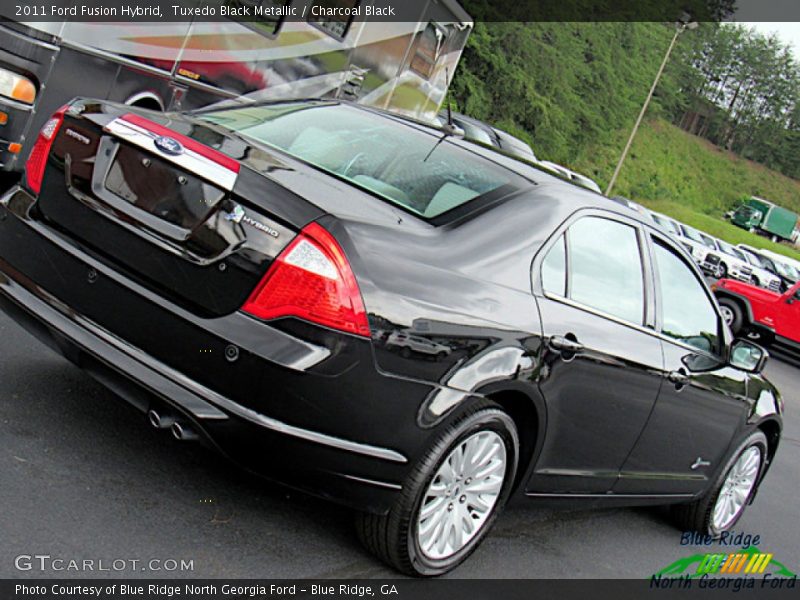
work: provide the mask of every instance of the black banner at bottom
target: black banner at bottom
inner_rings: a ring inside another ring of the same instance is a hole
[[[681,579],[611,580],[574,580],[552,579],[526,580],[476,580],[454,579],[418,580],[294,580],[108,580],[103,579],[63,580],[50,579],[30,580],[0,580],[0,599],[5,600],[176,600],[244,600],[257,599],[284,600],[332,600],[370,598],[406,600],[447,600],[451,599],[530,600],[556,597],[560,600],[651,598],[697,598],[746,597],[770,598],[797,597],[796,578],[776,579],[759,577]]]

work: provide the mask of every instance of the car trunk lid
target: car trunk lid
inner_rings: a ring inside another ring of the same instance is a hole
[[[323,214],[320,210],[265,175],[243,166],[238,158],[248,156],[248,144],[182,116],[138,112],[115,104],[77,101],[69,108],[51,148],[37,205],[38,215],[78,244],[94,253],[102,260],[176,302],[211,317],[239,310],[273,261],[302,227]]]

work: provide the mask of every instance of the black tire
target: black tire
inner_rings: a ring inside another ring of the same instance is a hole
[[[732,321],[728,324],[732,332],[737,335],[742,331],[744,324],[744,314],[741,307],[738,302],[727,298],[718,299],[720,305],[723,309],[723,314],[727,308],[732,314]]]
[[[726,531],[731,530],[738,522],[757,489],[767,456],[768,449],[766,436],[760,430],[756,430],[743,439],[729,456],[723,468],[706,493],[691,503],[672,506],[672,515],[676,525],[683,531],[693,531],[716,538]],[[757,445],[761,451],[761,462],[756,483],[740,511],[724,530],[715,530],[712,525],[712,514],[724,482],[729,472],[740,456],[749,448]]]
[[[410,358],[412,353],[410,349],[406,346],[405,346],[401,348],[400,353],[402,357],[407,359]]]
[[[442,361],[446,359],[448,355],[446,352],[442,351],[436,355],[436,359],[439,361]]]
[[[357,514],[356,527],[359,538],[367,549],[393,568],[407,575],[428,577],[441,575],[457,567],[474,551],[489,531],[507,501],[513,487],[518,461],[519,443],[516,427],[510,416],[493,402],[482,402],[470,408],[446,427],[414,467],[404,483],[402,491],[394,505],[386,515]],[[416,527],[418,513],[429,485],[441,465],[457,444],[479,431],[495,431],[503,439],[508,457],[503,486],[496,503],[482,527],[469,542],[457,552],[443,559],[434,560],[424,555],[418,543]]]
[[[720,263],[717,270],[717,275],[718,279],[723,279],[727,278],[728,274],[728,270],[727,266],[724,262],[720,262]]]
[[[755,276],[752,276],[751,279],[751,284],[757,287],[761,287],[761,283],[759,279]]]

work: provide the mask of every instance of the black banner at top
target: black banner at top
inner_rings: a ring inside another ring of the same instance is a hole
[[[3,0],[0,10],[0,17],[7,20],[37,22],[49,21],[118,22],[142,23],[149,22],[225,21],[230,19],[253,22],[372,20],[390,22],[417,22],[430,4],[427,0]],[[800,21],[800,3],[783,0],[435,0],[459,21],[507,22],[561,21],[584,22],[637,22],[708,21]]]

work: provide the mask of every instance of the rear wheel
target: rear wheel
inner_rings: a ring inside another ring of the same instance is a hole
[[[409,475],[395,504],[386,515],[359,514],[357,518],[357,530],[360,538],[368,549],[397,570],[414,576],[437,576],[452,570],[471,554],[487,534],[508,499],[516,472],[519,442],[514,421],[494,403],[479,405],[469,411],[445,430]]]
[[[737,302],[726,298],[719,299],[719,301],[721,314],[725,322],[734,334],[738,334],[742,329],[744,322],[743,312]]]
[[[677,525],[685,530],[695,531],[716,537],[733,528],[741,517],[754,493],[767,456],[767,440],[762,431],[755,431],[743,440],[731,455],[720,475],[707,493],[693,503],[677,506],[672,509]]]

